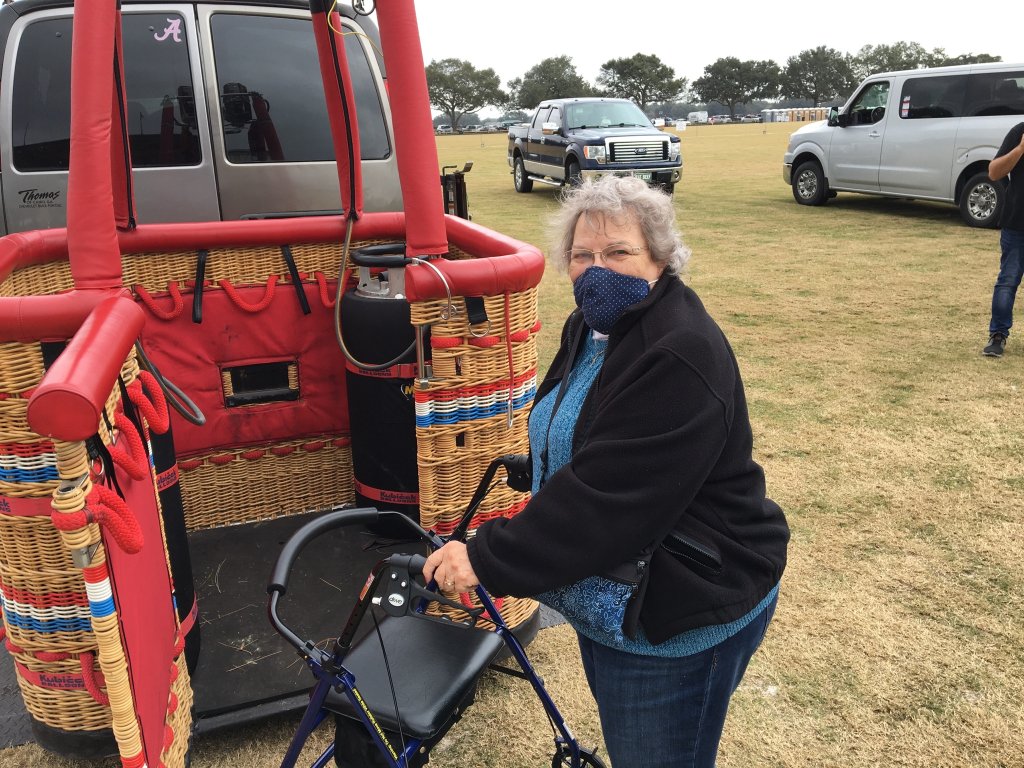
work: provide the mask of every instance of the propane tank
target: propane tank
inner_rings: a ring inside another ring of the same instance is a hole
[[[410,262],[404,257],[405,243],[390,243],[353,250],[352,259],[359,267],[358,285],[344,293],[340,306],[342,335],[346,360],[346,380],[356,501],[358,505],[401,512],[419,523],[419,497],[414,390],[417,373],[416,332],[410,321],[410,306],[405,296],[404,269]],[[373,530],[382,535],[408,537],[408,529],[387,529],[379,525]]]

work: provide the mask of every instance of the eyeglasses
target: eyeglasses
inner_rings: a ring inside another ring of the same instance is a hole
[[[632,246],[620,244],[613,244],[597,251],[581,248],[574,248],[564,253],[566,257],[571,264],[579,266],[588,266],[593,264],[598,254],[604,263],[611,264],[620,263],[648,249],[643,246]]]

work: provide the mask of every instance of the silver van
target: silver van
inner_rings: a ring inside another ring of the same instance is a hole
[[[855,192],[901,198],[940,201],[958,205],[965,224],[976,227],[996,227],[1005,195],[1004,183],[989,180],[986,169],[1010,128],[1024,120],[1024,64],[995,63],[958,66],[874,74],[865,80],[842,108],[832,108],[828,119],[805,126],[792,133],[784,158],[783,179],[791,187],[795,200],[802,205],[821,205],[839,192]]]
[[[136,220],[140,223],[219,220],[336,211],[341,207],[338,178],[308,3],[295,0],[191,2],[122,1],[128,140],[134,169]],[[69,147],[72,4],[71,0],[15,0],[0,7],[0,200],[0,234],[65,225]],[[339,4],[358,113],[366,211],[398,211],[402,208],[387,92],[375,23]]]

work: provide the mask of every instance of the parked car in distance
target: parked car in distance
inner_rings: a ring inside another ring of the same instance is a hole
[[[453,133],[452,125],[448,124],[439,124],[436,129],[436,133],[441,134],[449,134]]]
[[[461,129],[463,133],[481,132],[483,130],[483,126],[478,124],[470,124],[465,126]]]
[[[514,186],[517,192],[528,194],[536,183],[554,186],[574,185],[585,179],[595,179],[605,175],[631,175],[660,187],[670,194],[681,178],[682,164],[680,137],[673,131],[665,131],[654,126],[638,105],[628,99],[585,97],[545,100],[538,106],[530,123],[509,128],[508,163],[512,171]]]
[[[740,117],[740,123],[761,123],[761,116],[756,114],[748,114]]]
[[[713,115],[708,119],[709,124],[723,124],[732,122],[732,118],[727,115]]]

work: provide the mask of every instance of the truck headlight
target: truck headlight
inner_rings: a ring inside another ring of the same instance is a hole
[[[669,142],[668,156],[670,160],[675,160],[679,158],[680,154],[680,142]]]
[[[606,148],[603,146],[584,146],[584,155],[587,159],[595,161],[602,164],[606,162]]]

